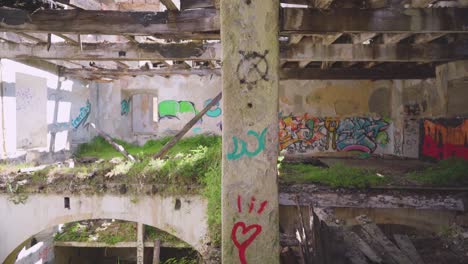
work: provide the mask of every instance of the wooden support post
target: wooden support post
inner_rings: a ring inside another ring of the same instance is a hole
[[[153,264],[159,264],[160,262],[160,244],[161,244],[160,240],[156,240],[154,241],[153,256]]]
[[[144,264],[144,225],[141,223],[137,223],[137,264]]]
[[[89,123],[90,126],[95,129],[96,132],[105,139],[108,143],[112,145],[112,147],[118,151],[128,159],[133,162],[137,160],[125,150],[122,146],[117,143],[108,135],[99,129],[98,129],[94,123]]]
[[[156,159],[160,158],[166,154],[187,132],[202,118],[204,114],[220,101],[221,97],[222,97],[222,93],[219,93],[208,105],[191,120],[182,128],[183,129],[167,143],[163,147],[155,156],[154,154],[154,159]]]
[[[221,0],[221,35],[223,51],[223,110],[222,212],[222,263],[229,264],[233,263],[250,264],[258,263],[279,264],[278,186],[277,181],[278,135],[278,112],[279,54],[278,31],[279,1]]]

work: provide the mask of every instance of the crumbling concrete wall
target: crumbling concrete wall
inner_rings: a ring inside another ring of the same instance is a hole
[[[186,77],[182,76],[173,76],[169,78],[140,76],[133,78],[123,78],[112,83],[104,84],[98,84],[92,93],[96,95],[98,110],[95,117],[98,125],[102,130],[114,137],[142,144],[152,138],[158,138],[173,135],[177,132],[200,111],[204,108],[205,105],[221,91],[221,78],[214,76],[207,76],[203,77],[195,76]],[[221,134],[221,120],[222,108],[221,103],[211,109],[186,135],[191,136],[199,134]]]
[[[2,159],[18,159],[30,162],[38,161],[45,162],[51,162],[57,159],[66,158],[72,145],[88,141],[90,137],[90,133],[82,127],[87,120],[87,113],[91,110],[86,107],[89,96],[89,90],[86,83],[76,80],[59,78],[56,68],[46,64],[32,66],[10,60],[2,59],[0,63],[1,67],[0,108],[0,154]]]

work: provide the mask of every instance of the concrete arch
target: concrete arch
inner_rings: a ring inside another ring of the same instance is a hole
[[[170,196],[162,196],[158,195],[138,197],[138,202],[132,201],[132,196],[102,195],[73,195],[39,194],[30,195],[24,204],[15,204],[8,200],[8,195],[2,194],[0,198],[0,238],[0,262],[4,261],[8,254],[24,241],[33,235],[45,229],[64,223],[90,219],[116,219],[141,223],[155,227],[177,237],[186,242],[196,250],[203,254],[206,250],[205,246],[208,242],[208,229],[206,219],[206,201],[199,196],[192,195]],[[69,197],[70,209],[65,208],[64,197]],[[175,203],[179,204],[176,210]]]

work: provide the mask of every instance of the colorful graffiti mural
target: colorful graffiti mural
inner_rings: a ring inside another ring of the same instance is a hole
[[[174,118],[179,119],[177,114],[186,113],[192,113],[196,115],[199,111],[196,108],[194,103],[189,101],[164,100],[166,101],[161,101],[158,106],[158,110],[159,116],[160,119],[164,118],[168,118],[170,119]]]
[[[381,118],[361,117],[353,117],[341,119],[328,117],[323,118],[310,116],[307,114],[300,116],[295,116],[291,115],[280,118],[280,150],[286,149],[291,152],[324,151],[360,151],[369,153],[373,153],[379,145],[384,146],[389,143],[389,137],[387,130],[389,126],[389,122]]]
[[[422,121],[423,123],[421,149],[421,157],[428,157],[440,160],[452,157],[458,157],[468,159],[468,119],[459,118],[457,119],[440,119],[434,120],[426,119]]]
[[[74,128],[76,129],[81,125],[85,123],[91,111],[91,104],[88,99],[85,106],[80,108],[80,112],[78,116],[76,118],[72,119],[71,123],[73,127]]]

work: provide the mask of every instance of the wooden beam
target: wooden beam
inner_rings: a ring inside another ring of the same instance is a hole
[[[167,10],[172,11],[179,11],[179,9],[174,3],[172,0],[160,0],[161,3],[165,6]]]
[[[26,58],[35,58],[55,60],[115,61],[127,61],[192,60],[197,61],[220,60],[222,52],[220,44],[216,43],[206,44],[193,43],[169,44],[95,43],[82,44],[83,50],[78,46],[73,46],[61,43],[52,44],[48,52],[46,44],[39,44],[31,45],[8,43],[0,43],[0,57],[9,59]],[[302,62],[323,61],[351,61],[358,62],[362,61],[399,62],[411,62],[448,61],[468,58],[468,40],[460,40],[450,44],[439,44],[435,43],[423,44],[374,44],[370,45],[358,44],[343,44],[323,45],[305,41],[295,44],[283,46],[280,54],[281,60]]]
[[[91,34],[124,35],[154,35],[164,38],[181,38],[204,39],[219,38],[219,12],[215,9],[201,9],[187,10],[171,15],[167,12],[142,12],[71,10],[40,10],[32,14],[22,10],[14,9],[0,8],[0,30],[4,31]],[[312,9],[286,8],[282,10],[281,34],[344,33],[371,32],[382,33],[468,33],[468,8],[428,8],[399,10],[395,9],[335,9],[331,12],[322,12]]]
[[[391,62],[446,61],[462,59],[468,58],[468,41],[461,41],[451,44],[437,44],[433,43],[429,44],[414,45],[408,44],[375,44],[371,45],[359,44],[345,44],[319,45],[303,41],[301,43],[284,47],[281,53],[281,59],[291,61],[382,61]]]
[[[153,159],[159,159],[163,157],[173,146],[175,146],[178,141],[205,115],[206,111],[207,112],[214,106],[219,103],[222,97],[222,92],[221,92],[207,104],[203,110],[196,115],[168,142],[160,149],[158,153],[156,153],[153,157]]]
[[[202,9],[185,11],[172,15],[169,20],[169,12],[150,12],[94,11],[73,9],[71,10],[40,10],[32,14],[30,14],[25,11],[16,9],[0,8],[0,31],[34,32],[61,33],[92,34],[119,35],[143,35],[188,36],[206,33],[219,32],[219,20],[218,11],[213,9]]]
[[[390,70],[386,69],[385,70],[353,68],[335,68],[323,70],[322,69],[310,68],[299,69],[295,68],[284,68],[280,70],[280,78],[283,80],[295,79],[296,80],[379,80],[402,79],[420,79],[435,78],[435,68],[427,65],[420,65],[408,68],[404,67],[396,67]]]
[[[127,69],[102,69],[98,70],[88,69],[78,69],[80,70],[72,69],[61,69],[61,75],[66,76],[77,78],[92,80],[104,78],[117,79],[122,76],[136,76],[140,75],[155,76],[186,75],[197,75],[201,76],[210,75],[221,75],[221,69],[189,69],[167,68],[162,68],[158,69],[139,69],[135,70]]]
[[[341,68],[324,70],[313,68],[297,69],[299,68],[284,68],[280,70],[280,78],[283,80],[293,79],[302,80],[315,80],[313,79],[331,80],[335,79],[340,80],[355,80],[366,79],[377,80],[400,79],[420,79],[435,78],[435,67],[426,64],[412,67],[396,67],[390,70],[374,69],[365,69]],[[76,70],[62,69],[61,74],[65,76],[90,80],[104,78],[117,79],[122,76],[133,76],[144,75],[153,76],[158,75],[163,76],[178,75],[221,75],[221,69],[174,69],[170,68],[166,69],[139,70],[127,70],[123,69],[117,70],[102,70],[80,69]]]
[[[195,9],[202,8],[213,8],[215,7],[214,2],[213,0],[180,0],[180,6],[181,10]]]
[[[219,60],[221,57],[221,45],[216,43],[208,44],[195,43],[191,42],[190,43],[172,44],[162,44],[156,43],[152,44],[118,43],[83,43],[81,47],[77,45],[69,45],[62,43],[52,44],[49,50],[47,50],[47,44],[37,44],[33,45],[6,43],[0,43],[0,57],[12,59],[19,58],[37,58],[59,60],[76,60],[99,61],[107,61],[111,60],[120,61],[140,61],[147,60],[151,61],[158,60]]]
[[[442,32],[449,33],[466,33],[468,30],[468,8],[436,8],[432,9],[426,8],[397,10],[399,9],[334,9],[330,12],[324,12],[314,9],[284,8],[282,11],[282,24],[281,31],[282,35],[294,33],[313,33],[342,32],[353,33],[351,32],[399,33],[410,32],[415,33],[419,32],[432,33]]]

